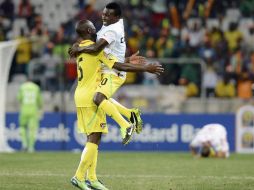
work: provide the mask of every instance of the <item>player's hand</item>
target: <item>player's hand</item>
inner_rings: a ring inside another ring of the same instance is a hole
[[[129,58],[129,62],[133,64],[146,64],[147,63],[145,57],[137,55],[139,54],[139,51],[135,52],[137,53],[132,54]]]
[[[69,54],[71,58],[73,58],[77,57],[78,53],[78,51],[79,43],[74,43],[72,47],[70,49],[69,47],[68,54]]]
[[[145,65],[146,71],[154,74],[159,75],[164,72],[164,69],[160,63],[156,62],[157,63],[153,63],[147,64]]]

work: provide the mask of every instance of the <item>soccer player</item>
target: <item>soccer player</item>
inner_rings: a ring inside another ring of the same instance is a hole
[[[81,52],[88,53],[97,53],[103,50],[108,54],[111,54],[117,58],[121,62],[130,62],[130,59],[133,59],[133,62],[143,61],[143,57],[135,55],[125,59],[125,55],[126,47],[124,29],[123,19],[121,19],[121,8],[117,3],[113,2],[108,4],[107,4],[103,11],[102,17],[103,25],[101,29],[97,33],[97,42],[89,46],[85,46],[79,47],[75,45],[69,50],[70,55],[74,56]],[[123,106],[115,100],[111,98],[114,93],[122,86],[125,81],[126,77],[126,72],[122,72],[116,69],[117,68],[112,69],[108,68],[105,64],[103,64],[102,71],[103,74],[102,79],[100,86],[97,90],[95,95],[94,100],[97,106],[98,106],[114,119],[118,123],[121,128],[121,133],[124,140],[129,132],[125,130],[128,128],[129,124],[121,115],[123,115],[131,121],[135,126],[135,131],[139,134],[142,130],[142,120],[140,116],[140,111],[137,109],[129,109]],[[114,104],[117,109],[112,109],[112,104],[109,104],[109,101]],[[124,145],[127,141],[123,140]]]
[[[210,157],[225,158],[229,157],[229,145],[227,139],[227,133],[225,127],[220,124],[212,123],[213,124],[208,124],[203,127],[197,134],[191,142],[190,144],[190,148],[193,156]]]
[[[102,109],[98,108],[93,99],[96,91],[96,87],[98,87],[100,83],[105,83],[101,79],[101,63],[103,63],[110,68],[114,68],[119,70],[137,72],[145,72],[145,71],[156,74],[160,74],[164,70],[159,63],[142,65],[126,63],[119,63],[115,57],[109,56],[103,51],[102,51],[95,55],[82,53],[76,59],[77,63],[78,77],[78,84],[76,88],[74,97],[77,110],[78,127],[79,131],[85,133],[87,136],[87,142],[81,156],[81,160],[74,176],[71,180],[71,183],[75,186],[83,190],[90,190],[90,188],[94,189],[107,190],[107,188],[97,179],[95,171],[96,165],[97,165],[98,149],[102,133],[107,133],[108,129],[106,125],[106,118],[105,113]],[[80,46],[87,46],[94,43],[92,40],[96,30],[93,24],[87,20],[78,21],[76,28],[77,35],[82,39]],[[110,101],[106,99],[106,104],[111,104],[112,109],[116,109]],[[87,183],[84,179],[88,179]]]
[[[37,130],[39,126],[39,118],[40,110],[42,106],[42,100],[41,96],[40,87],[36,84],[31,81],[28,80],[20,86],[18,93],[17,98],[20,104],[19,122],[22,145],[22,149],[23,151],[34,152]]]

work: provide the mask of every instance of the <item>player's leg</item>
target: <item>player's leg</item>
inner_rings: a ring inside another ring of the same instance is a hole
[[[115,106],[120,113],[122,115],[126,117],[131,123],[135,125],[135,129],[137,133],[140,133],[142,131],[142,127],[143,123],[141,118],[141,114],[139,110],[137,109],[130,109],[122,105],[118,102],[116,100],[112,99],[112,97],[119,88],[123,85],[125,81],[125,77],[123,76],[117,76],[113,74],[109,74],[105,73],[102,76],[102,78],[100,86],[98,92],[100,92],[104,94]]]
[[[75,176],[71,179],[71,183],[75,186],[83,190],[90,190],[90,189],[85,182],[85,176],[87,172],[88,169],[92,163],[96,150],[97,152],[98,147],[96,144],[89,142],[87,142],[84,149],[83,150],[80,162],[76,171]]]
[[[130,109],[124,106],[115,100],[116,99],[110,98],[109,100],[113,103],[119,112],[127,118],[134,124],[135,124],[136,128],[137,129],[135,129],[138,134],[141,133],[142,129],[143,122],[141,118],[141,114],[140,110],[136,108]]]
[[[20,113],[19,117],[20,133],[21,137],[21,141],[22,145],[21,150],[26,151],[28,150],[28,144],[27,129],[27,119],[26,115],[24,115]]]
[[[107,133],[108,131],[106,124],[106,120],[105,113],[101,110],[100,110],[96,107],[93,107],[89,108],[77,108],[78,128],[81,132],[88,134],[87,142],[81,156],[81,159],[78,167],[76,171],[75,176],[71,179],[71,183],[75,186],[81,189],[86,190],[90,190],[90,189],[86,183],[85,184],[86,175],[90,167],[92,166],[96,169],[96,164],[94,167],[93,165],[95,158],[95,157],[98,153],[98,145],[100,141],[101,135],[101,133]],[[94,174],[96,178],[96,174]]]
[[[97,92],[94,97],[94,102],[98,107],[100,109],[104,111],[107,115],[111,117],[117,122],[120,127],[121,133],[123,140],[123,144],[127,144],[130,140],[132,135],[133,135],[135,128],[135,126],[127,121],[125,119],[120,113],[117,109],[112,102],[109,101],[105,95],[99,92]]]
[[[34,149],[36,140],[37,132],[39,125],[39,120],[37,115],[32,115],[34,116],[30,116],[28,123],[29,134],[28,143],[28,152],[34,152]]]
[[[100,106],[99,108],[104,110],[106,114],[110,116],[117,122],[120,127],[123,140],[123,144],[127,144],[130,140],[135,128],[132,123],[127,122],[125,119],[118,110],[116,106],[110,101],[108,100],[115,92],[124,82],[126,78],[121,78],[116,76],[112,74],[103,74],[102,78],[101,83],[96,90],[97,93],[95,94],[94,101],[96,105]]]
[[[108,190],[101,181],[97,179],[96,170],[97,166],[98,150],[98,148],[96,152],[95,152],[93,160],[91,165],[88,169],[87,175],[87,179],[86,182],[88,186],[89,187],[93,189]],[[98,145],[99,146],[100,141],[102,133],[92,133],[92,134],[88,136],[88,142],[94,143]]]

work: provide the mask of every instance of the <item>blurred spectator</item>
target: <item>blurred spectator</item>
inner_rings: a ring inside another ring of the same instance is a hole
[[[81,20],[86,19],[90,20],[94,24],[97,29],[101,26],[101,21],[100,16],[98,12],[99,11],[94,10],[94,8],[92,4],[86,4],[84,8],[80,10],[80,12],[75,16],[76,20]]]
[[[158,80],[157,76],[150,73],[145,73],[147,72],[143,73],[144,77],[143,82],[144,85],[155,85],[159,84],[159,80]],[[155,55],[153,51],[147,51],[146,57],[149,58],[155,58]]]
[[[28,64],[31,59],[32,55],[31,47],[31,43],[29,39],[27,38],[23,29],[21,29],[20,34],[20,35],[17,39],[19,40],[19,44],[17,48],[16,55],[16,73],[20,73],[27,74],[27,68]]]
[[[204,31],[202,27],[201,29],[201,26],[196,22],[194,22],[193,27],[190,29],[188,29],[188,38],[190,47],[195,48],[197,48],[202,42],[204,34]]]
[[[219,80],[216,85],[215,89],[215,93],[216,97],[223,98],[231,98],[236,96],[236,93],[235,86],[231,79],[230,78],[230,74],[228,73],[224,75],[222,80]]]
[[[243,37],[242,33],[238,28],[238,24],[233,22],[229,24],[229,30],[225,32],[225,37],[228,43],[229,50],[232,52],[236,50],[235,49],[239,47],[239,44]]]
[[[198,51],[199,51],[198,54],[199,52],[199,57],[205,60],[207,59],[211,59],[212,61],[215,60],[216,55],[215,52],[214,48],[212,46],[211,41],[207,33],[204,37],[204,41],[202,46],[200,47]]]
[[[58,68],[61,62],[61,58],[58,56],[53,54],[53,44],[49,42],[48,47],[46,52],[41,58],[41,63],[45,66],[45,70],[44,75],[46,81],[45,84],[45,90],[47,90],[53,92],[57,90],[59,90],[58,80],[58,76],[57,74]]]
[[[28,18],[31,16],[32,12],[32,6],[29,0],[20,0],[18,14],[19,17]]]
[[[253,80],[254,78],[254,49],[250,54],[250,58],[248,64],[247,63],[247,68],[250,74],[250,76]]]
[[[191,83],[198,84],[200,82],[199,75],[199,70],[198,72],[199,65],[191,63],[191,61],[188,62],[190,63],[182,64],[181,66],[181,70],[180,79],[183,78],[187,80],[189,82],[187,83]],[[186,46],[183,52],[181,57],[186,59],[187,60],[193,58],[197,57],[196,56],[195,52],[193,52],[191,47],[190,46]]]
[[[49,38],[49,37],[47,29],[43,26],[42,17],[41,15],[37,15],[35,19],[35,25],[31,32],[32,48],[33,57],[37,57],[42,55],[44,53],[47,42],[48,44]]]
[[[215,89],[218,79],[217,73],[216,73],[214,68],[212,59],[206,59],[207,63],[207,67],[206,71],[203,74],[203,86],[205,89],[206,93],[206,97],[214,97],[215,95]]]
[[[11,20],[12,22],[14,18],[14,12],[15,8],[14,4],[12,0],[4,0],[0,5],[0,15],[2,15],[7,18]]]
[[[254,10],[254,0],[241,0],[240,9],[244,17],[249,17],[253,16]]]
[[[239,48],[238,47],[232,55],[230,60],[230,64],[226,67],[227,72],[231,72],[232,74],[236,75],[241,73],[244,65],[244,60],[243,51]]]
[[[237,96],[240,98],[248,100],[248,99],[252,98],[253,94],[252,96],[252,87],[253,81],[251,79],[250,75],[247,70],[248,69],[243,69],[243,71],[238,75],[237,86]]]
[[[247,30],[243,30],[245,31],[243,35],[244,37],[244,42],[246,43],[244,43],[247,47],[247,49],[254,50],[254,23],[252,23]]]
[[[186,97],[197,97],[199,93],[199,90],[196,84],[192,82],[191,82],[187,79],[183,77],[182,76],[179,80],[179,85],[184,86],[186,89]]]

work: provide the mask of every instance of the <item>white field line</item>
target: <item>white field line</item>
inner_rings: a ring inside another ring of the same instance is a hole
[[[99,177],[108,178],[159,178],[178,179],[187,178],[196,179],[194,178],[201,179],[212,179],[216,180],[220,179],[237,180],[254,180],[254,176],[178,176],[160,175],[98,175]],[[22,176],[26,177],[39,176],[64,176],[68,177],[66,176],[72,177],[66,174],[59,173],[41,172],[26,173],[20,172],[15,171],[15,172],[4,171],[0,171],[0,176]]]

